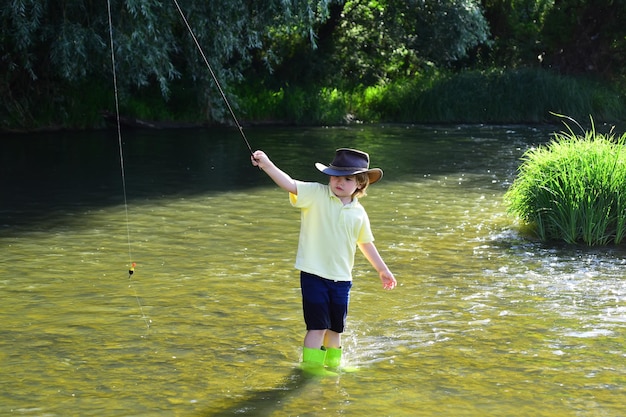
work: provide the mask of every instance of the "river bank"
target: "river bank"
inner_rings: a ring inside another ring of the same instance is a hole
[[[239,84],[228,97],[241,126],[337,126],[353,124],[392,123],[419,124],[524,124],[559,123],[553,113],[563,114],[580,121],[588,121],[591,115],[596,123],[617,123],[626,120],[626,98],[617,86],[581,77],[566,77],[540,68],[508,71],[470,71],[452,74],[424,75],[346,91],[338,87],[290,85],[272,89],[250,84]],[[64,95],[55,97],[56,105],[43,104],[27,112],[5,101],[0,113],[1,131],[56,131],[66,129],[101,129],[112,123],[116,126],[115,97],[111,90],[101,85],[87,89],[68,89]],[[165,129],[170,128],[191,128],[235,125],[233,119],[221,101],[206,108],[199,107],[188,86],[175,86],[169,99],[165,100],[158,91],[147,91],[135,96],[121,95],[120,123],[127,127]]]

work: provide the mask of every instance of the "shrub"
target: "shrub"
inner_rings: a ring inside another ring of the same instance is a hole
[[[626,133],[617,139],[612,131],[608,134],[597,133],[592,121],[592,127],[582,135],[575,135],[569,127],[567,132],[556,133],[550,144],[530,149],[525,153],[517,177],[505,195],[509,212],[517,216],[531,228],[541,240],[562,240],[568,243],[582,243],[590,245],[620,244],[626,232]]]

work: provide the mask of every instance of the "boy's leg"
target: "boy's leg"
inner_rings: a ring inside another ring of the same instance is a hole
[[[308,348],[319,349],[324,345],[325,335],[327,331],[325,330],[308,330],[305,336],[304,341],[304,346]]]
[[[330,368],[338,368],[341,363],[342,352],[341,345],[341,334],[331,330],[327,330],[324,345],[326,348],[325,365]]]
[[[328,289],[327,291],[328,281],[320,277],[305,272],[301,272],[301,286],[303,313],[307,331],[304,341],[304,346],[308,348],[320,349],[323,345],[326,331],[331,325]]]
[[[338,333],[332,330],[327,330],[324,337],[324,341],[323,345],[327,348],[340,348],[341,346],[341,333]]]
[[[344,330],[347,315],[351,282],[325,280],[317,276],[301,272],[301,287],[303,299],[303,306],[304,316],[307,327],[307,333],[304,340],[303,359],[302,368],[306,371],[317,374],[327,372],[323,369],[325,365],[335,368],[339,367],[341,360],[341,334]]]
[[[331,368],[338,368],[341,363],[342,352],[341,345],[341,336],[344,331],[347,317],[350,294],[352,282],[335,282],[332,288],[331,295],[331,325],[325,336],[324,345],[327,350],[325,360],[325,365]]]
[[[330,322],[328,304],[328,296],[326,292],[326,282],[322,278],[301,271],[301,285],[303,312],[307,331],[304,341],[301,368],[306,374],[318,376],[329,375],[336,375],[336,374],[326,370],[324,366],[326,351],[323,346],[326,329],[330,326]]]

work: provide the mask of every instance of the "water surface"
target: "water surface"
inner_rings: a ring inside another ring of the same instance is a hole
[[[526,148],[547,141],[551,129],[516,126],[448,127],[369,127],[250,129],[246,133],[255,148],[263,148],[278,165],[298,179],[324,181],[313,162],[329,163],[337,147],[356,147],[370,152],[373,166],[384,168],[385,176],[362,201],[369,213],[378,248],[401,284],[394,292],[383,291],[375,272],[358,253],[345,345],[345,361],[359,371],[323,379],[304,379],[297,370],[303,334],[297,271],[293,268],[300,214],[262,172],[250,166],[248,150],[233,130],[123,131],[125,203],[116,132],[19,135],[2,138],[0,209],[0,415],[55,416],[218,416],[222,415],[309,416],[347,415],[404,416],[620,416],[626,399],[626,288],[624,248],[592,249],[544,245],[522,237],[502,201]],[[129,280],[129,263],[138,263]]]

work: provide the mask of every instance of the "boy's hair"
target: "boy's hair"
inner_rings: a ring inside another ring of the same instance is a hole
[[[366,190],[369,185],[369,176],[367,172],[360,173],[354,174],[355,180],[357,183],[357,190],[353,193],[353,197],[361,198],[367,196]]]

